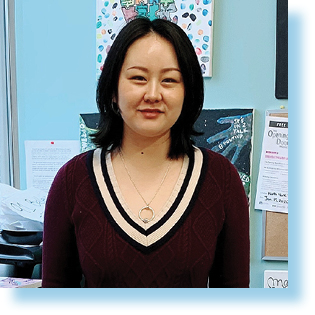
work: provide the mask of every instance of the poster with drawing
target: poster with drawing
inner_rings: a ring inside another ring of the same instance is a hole
[[[214,0],[97,0],[96,8],[97,12],[96,17],[96,40],[97,78],[100,75],[104,61],[109,50],[119,30],[128,22],[138,17],[146,17],[152,20],[159,18],[170,20],[178,25],[184,30],[191,41],[194,47],[204,76],[212,77],[212,55],[213,11],[213,4]]]
[[[221,154],[230,160],[237,170],[243,183],[247,196],[250,197],[251,169],[251,162],[253,127],[253,109],[204,109],[195,124],[196,130],[203,132],[203,135],[194,138],[196,146],[204,147]]]
[[[244,186],[247,196],[249,196],[250,190],[250,180],[252,141],[253,109],[216,109],[210,110],[204,109],[195,124],[196,130],[204,133],[203,136],[194,137],[195,145],[207,148],[217,152],[227,157],[237,169]],[[92,114],[81,114],[79,118],[80,120],[80,150],[83,152],[96,148],[89,136],[97,129],[99,118],[99,114]]]

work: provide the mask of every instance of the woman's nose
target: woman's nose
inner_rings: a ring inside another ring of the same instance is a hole
[[[158,102],[162,100],[162,96],[159,83],[157,82],[148,82],[146,91],[144,96],[144,100],[147,102]]]

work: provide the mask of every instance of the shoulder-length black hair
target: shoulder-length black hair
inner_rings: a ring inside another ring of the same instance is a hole
[[[100,118],[98,130],[92,137],[94,143],[99,147],[103,147],[110,151],[121,146],[123,133],[123,121],[121,116],[117,112],[117,105],[113,105],[113,97],[117,98],[118,82],[120,73],[128,48],[137,40],[153,32],[169,41],[174,47],[183,79],[185,91],[185,96],[182,111],[178,119],[171,129],[171,144],[169,154],[169,158],[177,158],[186,154],[190,156],[193,152],[193,142],[191,137],[200,134],[194,130],[193,126],[201,111],[204,99],[204,90],[202,72],[194,49],[188,37],[182,29],[172,22],[166,20],[158,19],[151,21],[145,18],[138,18],[131,21],[124,26],[117,36],[113,44],[108,53],[98,82],[96,100],[100,114]]]

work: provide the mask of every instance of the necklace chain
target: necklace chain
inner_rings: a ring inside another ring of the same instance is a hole
[[[129,178],[139,195],[142,199],[146,205],[146,206],[139,210],[139,217],[144,223],[148,223],[149,222],[153,219],[155,215],[154,211],[150,205],[160,190],[165,180],[170,168],[171,164],[171,159],[168,165],[167,169],[163,177],[159,186],[154,195],[150,201],[151,202],[146,202],[146,201],[137,187],[133,179],[132,178],[130,173],[126,165],[125,160],[123,154],[121,150],[119,150],[119,154]],[[142,218],[141,213],[144,210],[149,210],[152,212],[152,216],[150,219],[146,219]]]

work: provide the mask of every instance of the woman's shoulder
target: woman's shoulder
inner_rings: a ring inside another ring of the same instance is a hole
[[[216,165],[221,164],[225,166],[233,166],[231,162],[226,157],[219,153],[213,151],[207,148],[201,147],[196,148],[199,149],[203,155],[205,162],[209,165]]]
[[[58,173],[64,175],[74,173],[80,174],[80,173],[85,171],[86,169],[86,165],[88,156],[92,154],[94,150],[90,150],[90,151],[83,152],[81,153],[76,155],[69,160],[59,169]]]
[[[91,154],[92,151],[94,151],[95,150],[90,150],[90,151],[83,152],[78,154],[73,157],[63,165],[67,167],[83,163],[85,163],[86,160],[88,155]]]
[[[243,195],[244,186],[242,182],[238,171],[234,165],[232,164],[230,160],[221,154],[205,148],[199,148],[203,155],[203,166],[202,173],[204,177],[205,181],[205,185],[207,185],[213,180],[223,189],[230,194],[232,186],[235,191],[241,191],[236,189],[238,186],[242,191]]]
[[[207,173],[210,177],[215,178],[219,181],[231,180],[231,177],[238,180],[239,176],[236,167],[232,164],[230,160],[221,154],[206,148],[199,147],[198,149],[202,152],[203,158],[203,171],[201,172]]]

